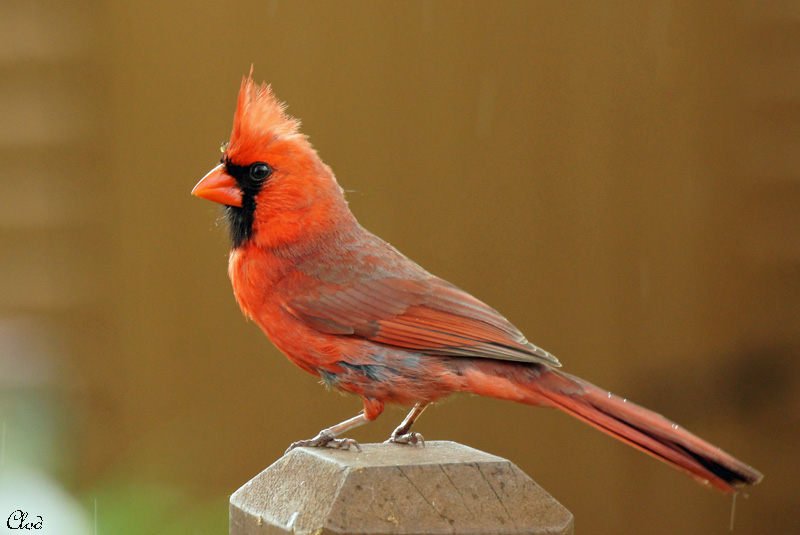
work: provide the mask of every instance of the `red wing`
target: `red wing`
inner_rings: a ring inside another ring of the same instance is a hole
[[[288,304],[288,309],[297,317],[316,330],[331,334],[359,336],[377,343],[429,354],[489,358],[527,362],[538,362],[560,367],[557,359],[547,352],[529,343],[515,327],[496,311],[460,289],[438,278],[414,280],[392,277],[364,281],[353,287],[333,286],[323,290],[316,298],[296,299]]]

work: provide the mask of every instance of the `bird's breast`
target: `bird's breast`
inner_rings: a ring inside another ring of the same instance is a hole
[[[278,299],[275,289],[278,284],[286,275],[290,268],[286,260],[253,247],[240,247],[231,251],[229,261],[228,271],[235,297],[244,314],[249,318],[256,319],[259,315],[268,314],[274,307]]]
[[[294,363],[306,371],[319,375],[317,367],[340,360],[339,355],[329,347],[330,338],[310,328],[293,315],[287,304],[295,294],[305,292],[311,281],[296,269],[296,261],[262,250],[244,247],[232,251],[229,261],[229,273],[235,297],[245,316],[254,321],[277,347]]]

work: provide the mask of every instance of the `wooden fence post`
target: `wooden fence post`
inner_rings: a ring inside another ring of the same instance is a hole
[[[453,442],[431,441],[425,447],[388,444],[364,444],[361,452],[314,448],[298,448],[285,455],[235,492],[230,499],[230,535],[305,534],[459,534],[573,534],[573,515],[510,461]]]

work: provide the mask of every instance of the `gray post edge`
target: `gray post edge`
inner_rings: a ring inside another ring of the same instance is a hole
[[[472,534],[573,534],[573,515],[510,461],[454,442],[430,441],[424,447],[392,444],[363,444],[361,452],[318,448],[298,448],[285,455],[235,492],[230,498],[230,535],[303,534]]]

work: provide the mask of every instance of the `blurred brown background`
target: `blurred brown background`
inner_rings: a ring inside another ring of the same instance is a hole
[[[237,309],[226,274],[227,237],[218,206],[189,196],[190,189],[219,158],[218,144],[228,139],[240,78],[255,64],[255,78],[268,80],[341,182],[361,223],[434,272],[502,310],[533,341],[558,355],[566,369],[667,415],[765,472],[766,481],[737,503],[736,534],[800,532],[800,388],[800,11],[796,2],[643,2],[631,6],[581,2],[198,2],[13,0],[0,4],[0,415],[3,427],[0,496],[14,500],[10,473],[37,474],[101,533],[227,533],[227,495],[280,456],[288,444],[357,413],[359,400],[324,391],[313,377],[293,367]],[[457,441],[513,460],[575,514],[577,533],[726,533],[731,500],[560,413],[463,396],[427,412],[418,425],[425,438]],[[384,440],[405,413],[397,408],[351,436],[363,442]]]

